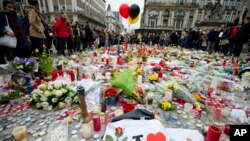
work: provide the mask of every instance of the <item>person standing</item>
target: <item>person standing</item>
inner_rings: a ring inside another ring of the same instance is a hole
[[[36,50],[34,49],[38,49],[41,53],[43,51],[43,47],[44,41],[46,38],[45,34],[44,33],[44,27],[42,23],[40,14],[39,9],[39,2],[36,0],[28,0],[29,5],[25,5],[24,7],[24,11],[26,15],[28,24],[29,26],[29,35],[31,43],[31,50],[32,52]]]
[[[55,31],[56,35],[55,35],[57,38],[57,54],[60,55],[64,55],[65,57],[65,52],[67,40],[69,37],[69,32],[67,24],[67,14],[64,10],[62,13],[61,11],[61,14],[59,18],[57,18],[55,26]]]
[[[74,26],[73,27],[73,32],[75,37],[74,40],[74,52],[79,52],[81,47],[82,39],[81,29],[80,29],[78,21],[76,21]]]
[[[16,56],[21,57],[30,57],[30,45],[28,39],[28,37],[24,22],[23,20],[16,11],[14,3],[8,0],[5,0],[3,1],[4,11],[0,13],[0,20],[1,18],[0,25],[0,36],[2,36],[7,35],[12,37],[16,37],[17,41],[17,43],[16,48],[0,47],[1,48],[0,53],[1,51],[0,63],[2,64],[6,63],[4,58],[7,56],[7,60],[10,61],[16,57]],[[10,26],[13,32],[7,31],[6,26]]]
[[[208,41],[207,52],[208,50],[209,54],[212,54],[216,46],[216,42],[218,37],[218,31],[217,33],[216,29],[212,29],[208,34]]]
[[[68,20],[67,25],[69,33],[69,36],[67,40],[67,52],[70,57],[73,53],[74,43],[75,39],[75,35],[73,31],[72,22],[71,24]]]
[[[247,43],[249,41],[250,27],[250,17],[246,17],[243,22],[243,25],[240,27],[238,35],[236,39],[236,44],[234,52],[234,56],[238,58],[240,55],[242,51],[244,43]]]
[[[163,46],[165,45],[166,35],[164,31],[162,31],[162,33],[160,35],[160,46],[164,47]]]
[[[90,49],[91,47],[91,43],[93,40],[93,32],[88,21],[86,22],[85,31],[86,43],[86,47],[85,45],[86,49]]]

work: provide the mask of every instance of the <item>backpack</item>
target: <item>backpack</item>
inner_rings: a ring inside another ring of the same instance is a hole
[[[238,35],[239,31],[239,27],[238,26],[234,26],[231,33],[231,37],[232,39],[236,39]]]

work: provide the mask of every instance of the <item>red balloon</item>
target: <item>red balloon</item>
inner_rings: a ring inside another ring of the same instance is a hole
[[[130,9],[128,5],[126,4],[122,4],[119,9],[119,12],[122,17],[126,19],[129,17],[129,9]]]

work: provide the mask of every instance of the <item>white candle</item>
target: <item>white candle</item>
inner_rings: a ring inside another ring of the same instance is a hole
[[[82,129],[83,127],[83,135],[82,133],[83,137],[83,138],[88,139],[92,136],[92,126],[88,123],[84,124],[83,123]]]
[[[138,75],[138,83],[139,85],[142,84],[142,75]]]
[[[165,91],[164,100],[171,101],[172,101],[172,97],[173,93],[172,90],[168,89]]]

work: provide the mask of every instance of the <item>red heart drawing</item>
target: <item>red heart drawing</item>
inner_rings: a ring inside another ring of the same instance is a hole
[[[158,133],[155,134],[157,135],[150,133],[152,134],[148,134],[147,137],[147,141],[166,141],[166,137],[165,136],[162,132],[158,132]]]

